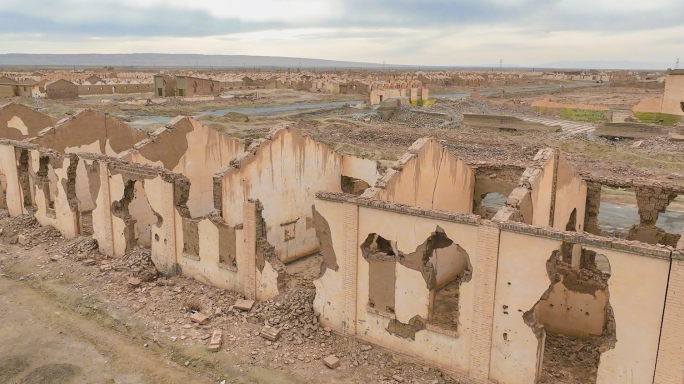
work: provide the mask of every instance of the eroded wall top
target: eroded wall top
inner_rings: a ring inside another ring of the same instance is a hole
[[[89,109],[80,112],[72,117],[62,120],[55,125],[45,130],[32,142],[42,147],[54,149],[61,152],[72,153],[88,152],[111,155],[115,155],[133,147],[137,143],[149,137],[146,133],[106,114]]]
[[[40,131],[47,127],[51,126],[56,123],[57,119],[47,115],[21,104],[10,103],[0,107],[0,138],[2,138],[19,141],[37,136]]]

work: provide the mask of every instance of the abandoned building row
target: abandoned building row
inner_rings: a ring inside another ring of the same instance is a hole
[[[600,176],[577,171],[559,149],[542,149],[528,165],[462,161],[433,138],[418,139],[397,162],[376,161],[340,153],[287,125],[277,126],[265,137],[249,143],[220,133],[189,117],[180,116],[150,135],[99,111],[85,110],[61,121],[18,103],[0,107],[0,204],[13,216],[32,214],[44,226],[54,226],[64,237],[91,236],[104,254],[119,258],[135,247],[149,247],[155,267],[164,275],[180,274],[214,286],[232,290],[254,300],[269,300],[286,291],[291,281],[284,265],[319,252],[323,256],[313,305],[321,323],[338,332],[371,342],[444,370],[466,383],[536,384],[542,369],[547,334],[560,334],[600,343],[597,383],[675,384],[684,381],[681,319],[684,314],[684,244],[681,233],[669,233],[658,227],[658,217],[678,195],[684,195],[684,186],[673,182]],[[598,221],[602,187],[626,188],[635,191],[640,219],[624,238],[606,236]],[[504,205],[494,208],[486,202],[493,195],[503,196]]]

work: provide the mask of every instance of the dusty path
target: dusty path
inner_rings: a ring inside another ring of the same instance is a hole
[[[0,277],[0,360],[0,383],[48,383],[52,384],[71,383],[216,383],[163,357],[152,346],[145,347],[142,340],[128,338],[115,330],[104,327],[93,320],[65,307],[57,300],[21,281]]]

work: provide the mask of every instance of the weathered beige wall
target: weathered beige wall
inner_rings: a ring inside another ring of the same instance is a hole
[[[684,103],[684,74],[668,74],[666,78],[665,89],[662,104],[662,113],[684,116],[684,111],[681,103]]]
[[[588,247],[586,248],[606,256],[610,263],[611,277],[608,282],[610,295],[610,301],[615,317],[617,342],[615,348],[602,354],[598,374],[597,384],[628,383],[652,383],[653,381],[669,272],[670,263],[668,259],[657,258],[601,248]]]
[[[200,240],[199,246],[200,250],[199,260],[184,257],[180,255],[178,262],[181,267],[183,275],[197,280],[205,284],[214,286],[238,292],[242,292],[241,279],[236,271],[219,266],[219,230],[215,224],[208,219],[202,219],[198,225]],[[243,257],[236,258],[237,268],[246,268]],[[236,240],[240,237],[237,233],[242,231],[236,231]],[[181,232],[180,240],[182,245],[182,234]]]
[[[99,192],[99,188],[100,178],[99,174],[100,168],[95,164],[94,166],[94,160],[79,158],[76,171],[76,194],[78,201],[80,211],[83,212],[92,211],[96,206],[97,193]]]
[[[424,208],[437,209],[461,213],[471,213],[472,209],[475,180],[475,172],[468,166],[433,139],[420,140],[411,147],[412,157],[405,162],[402,170],[387,182],[386,188],[379,190],[375,198],[381,200]]]
[[[320,314],[319,320],[323,324],[328,325],[335,329],[342,330],[343,314],[343,300],[345,287],[342,280],[342,272],[338,267],[338,271],[328,268],[326,268],[322,276],[314,281],[316,288],[316,294],[313,305],[315,313]],[[333,202],[317,199],[315,201],[315,209],[328,223],[330,230],[332,249],[336,257],[337,266],[341,265],[344,256],[342,240],[344,230],[342,204],[337,202]]]
[[[553,190],[555,159],[553,155],[551,155],[547,162],[543,166],[536,178],[532,181],[531,189],[533,216],[532,224],[542,226],[551,226],[550,220]]]
[[[70,118],[61,121],[32,142],[42,147],[49,148],[65,153],[74,153],[85,152],[115,155],[133,147],[133,145],[149,137],[144,131],[135,128],[121,121],[97,111],[91,110],[84,110]]]
[[[43,129],[56,123],[57,119],[39,112],[22,104],[11,103],[0,107],[0,138],[20,141],[29,138],[34,137]]]
[[[349,155],[342,155],[342,164],[341,169],[342,175],[362,180],[366,182],[371,186],[375,185],[380,177],[380,175],[378,171],[377,162],[372,160],[361,158]]]
[[[148,197],[143,186],[143,181],[138,180],[134,184],[134,195],[128,207],[129,213],[134,220],[134,234],[136,242],[141,246],[150,247],[152,239],[151,232],[151,226],[157,223],[158,219],[151,208]]]
[[[100,252],[110,256],[114,256],[114,246],[112,236],[111,203],[109,183],[110,179],[109,170],[105,162],[99,162],[99,169],[100,183],[95,203],[95,207],[92,212],[93,228],[93,238],[97,240]],[[79,158],[79,162],[83,161],[83,158]]]
[[[468,257],[460,251],[456,244],[453,244],[446,248],[436,249],[430,259],[430,260],[436,271],[436,287],[438,289],[449,283],[468,269]]]
[[[137,163],[154,165],[163,167],[171,171],[185,175],[191,182],[189,199],[187,204],[192,218],[196,218],[209,214],[214,210],[213,189],[213,177],[215,172],[229,164],[231,160],[245,151],[244,143],[238,139],[232,138],[206,126],[192,118],[185,117],[176,120],[171,129],[164,129],[159,134],[155,133],[155,138],[136,150],[125,152],[121,157],[126,160]]]
[[[608,297],[604,291],[598,290],[594,293],[570,290],[562,281],[554,284],[547,300],[541,301],[538,310],[538,321],[545,326],[545,331],[557,334],[569,335],[580,338],[587,338],[593,335],[602,335],[606,318],[605,311]]]
[[[503,230],[500,237],[498,272],[496,282],[490,374],[490,379],[496,380],[501,384],[532,384],[536,382],[539,365],[539,348],[543,340],[538,340],[531,328],[523,321],[523,314],[532,309],[549,287],[550,282],[546,269],[546,261],[550,258],[553,251],[562,244],[559,240],[537,237]]]
[[[556,176],[556,192],[553,227],[560,230],[565,230],[573,210],[576,210],[576,224],[574,229],[579,232],[583,232],[583,227],[586,208],[587,184],[575,171],[562,154],[558,155],[558,164]]]
[[[312,222],[312,208],[315,193],[320,190],[341,192],[341,156],[326,146],[311,139],[292,129],[281,129],[259,146],[253,154],[249,154],[242,158],[238,168],[232,168],[225,173],[222,183],[223,217],[228,225],[235,225],[242,222],[243,202],[249,199],[257,199],[262,202],[268,242],[275,247],[283,262],[287,262],[317,251],[318,246]]]
[[[110,217],[112,227],[113,255],[119,257],[125,254],[127,246],[127,239],[125,234],[126,230],[126,223],[123,219],[112,214]],[[122,174],[110,174],[109,179],[109,195],[110,199],[109,204],[110,208],[114,202],[121,200],[124,196],[125,186],[125,182]]]
[[[180,223],[179,216],[175,205],[174,196],[174,184],[166,181],[160,176],[150,179],[146,179],[144,185],[146,195],[150,197],[149,202],[152,210],[161,216],[161,221],[150,227],[152,240],[151,251],[151,257],[157,269],[164,274],[168,274],[177,272],[176,266],[177,264],[176,237],[176,225]]]
[[[23,192],[19,180],[16,152],[14,146],[6,143],[0,143],[0,172],[5,176],[7,181],[6,200],[6,205],[10,215],[13,216],[18,216],[27,212],[25,208],[24,209]]]
[[[51,226],[58,230],[65,238],[72,238],[78,235],[78,221],[77,212],[70,207],[64,185],[68,179],[67,172],[70,162],[70,158],[64,158],[60,168],[53,168],[52,164],[48,164],[48,177],[50,180],[50,188],[55,188],[52,198],[54,199],[54,216],[47,213],[47,202],[45,194],[48,190],[42,190],[35,187],[36,219],[42,226]],[[36,160],[29,163],[34,167],[34,172],[39,171],[36,167],[40,154],[37,150],[30,150],[30,158]]]
[[[321,322],[339,330],[343,329],[343,303],[351,288],[356,290],[356,331],[358,337],[456,371],[467,372],[469,365],[471,334],[471,325],[473,314],[474,281],[463,283],[460,292],[458,337],[447,336],[446,334],[425,329],[416,333],[415,340],[409,340],[392,335],[386,329],[390,321],[387,317],[371,313],[367,310],[369,286],[369,264],[358,249],[355,256],[358,260],[358,284],[356,288],[348,286],[342,279],[342,270],[327,269],[322,277],[315,281],[318,293],[313,304]],[[473,260],[476,254],[477,226],[463,224],[405,215],[399,213],[360,207],[358,221],[358,243],[362,243],[370,233],[376,233],[388,240],[395,242],[400,252],[411,253],[435,232],[439,225],[450,239],[464,248]],[[406,324],[417,314],[427,319],[430,302],[430,292],[420,273],[397,263],[395,291],[396,305],[395,311],[397,320]],[[337,257],[337,263],[342,266],[343,245],[341,240],[345,226],[343,222],[341,203],[316,200],[316,209],[327,221],[330,226],[333,248]]]

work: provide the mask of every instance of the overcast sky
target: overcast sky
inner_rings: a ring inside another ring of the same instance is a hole
[[[0,53],[188,53],[284,56],[367,62],[421,65],[491,65],[503,58],[504,64],[535,65],[558,61],[606,60],[613,61],[673,62],[680,56],[684,61],[684,0],[282,0],[0,0]]]

